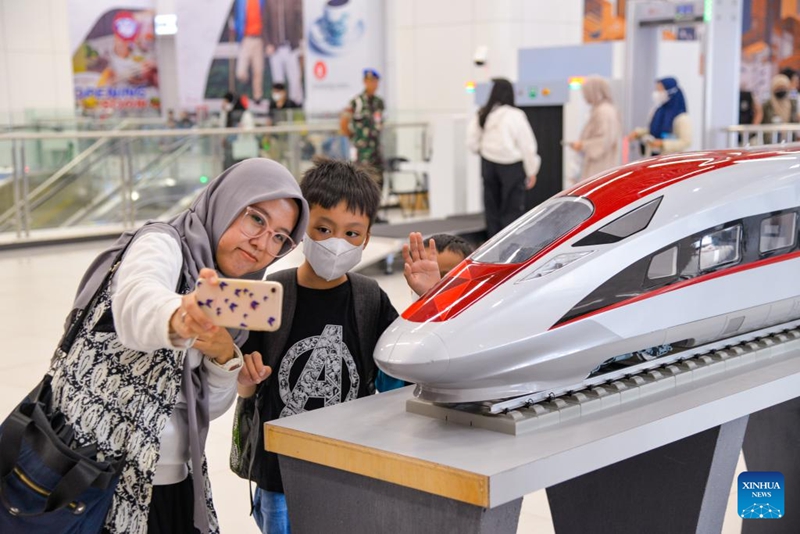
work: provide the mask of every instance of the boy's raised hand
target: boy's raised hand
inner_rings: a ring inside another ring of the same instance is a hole
[[[425,247],[421,233],[413,232],[409,234],[409,243],[403,245],[404,275],[409,286],[417,295],[422,295],[437,283],[441,278],[437,261],[437,252],[433,238],[430,240],[427,248]]]

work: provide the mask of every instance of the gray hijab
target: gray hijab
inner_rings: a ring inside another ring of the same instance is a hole
[[[173,236],[181,245],[183,261],[182,272],[183,284],[193,288],[202,267],[216,267],[215,254],[220,238],[247,206],[269,200],[286,198],[295,200],[300,208],[298,221],[290,235],[295,243],[300,243],[305,233],[308,220],[308,206],[294,177],[282,165],[267,159],[255,158],[246,160],[232,166],[211,182],[199,195],[189,209],[166,222],[149,222],[140,229],[126,232],[109,248],[100,254],[90,266],[80,283],[73,309],[83,309],[89,304],[118,255],[137,237],[149,232],[162,232]],[[200,369],[192,370],[189,365],[189,358],[184,358],[182,389],[186,398],[194,493],[194,524],[202,533],[209,531],[203,471],[203,452],[209,424],[207,376]],[[235,342],[240,347],[247,339],[247,331],[230,330]],[[261,279],[266,268],[247,276]]]

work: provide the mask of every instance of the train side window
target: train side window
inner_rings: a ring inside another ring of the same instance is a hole
[[[795,245],[796,229],[796,213],[790,212],[769,217],[761,221],[761,225],[759,251],[763,253],[781,249],[790,248]]]
[[[630,236],[643,230],[648,226],[661,202],[664,197],[660,197],[621,216],[574,244],[574,246],[584,246],[608,244],[618,242]]]
[[[677,275],[677,268],[678,248],[675,246],[659,253],[652,257],[647,274],[647,278],[654,281],[660,279],[669,278]]]
[[[710,270],[723,265],[737,263],[741,258],[741,236],[742,232],[741,225],[737,224],[723,229],[706,234],[696,241],[694,245],[699,252],[699,263],[700,271]]]

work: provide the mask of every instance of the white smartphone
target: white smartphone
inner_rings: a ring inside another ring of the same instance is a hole
[[[198,303],[203,311],[210,317],[215,325],[239,329],[263,331],[275,331],[281,326],[283,287],[278,282],[220,278],[218,286],[210,284],[201,279],[197,281],[196,292]]]

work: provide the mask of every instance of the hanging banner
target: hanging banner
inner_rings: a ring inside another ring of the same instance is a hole
[[[106,12],[100,17],[75,51],[73,57],[73,73],[77,106],[85,110],[143,110],[160,108],[158,74],[153,23],[154,15],[153,10],[113,9]]]
[[[374,69],[383,75],[384,40],[383,15],[383,2],[360,0],[304,0],[304,21],[307,55],[304,67],[307,91],[305,108],[307,115],[318,117],[337,116],[352,98],[363,91],[363,69]]]
[[[274,84],[282,84],[286,90],[288,98],[295,105],[302,105],[305,98],[302,67],[302,41],[303,33],[302,0],[234,0],[225,16],[217,25],[222,28],[214,50],[207,67],[204,94],[206,100],[219,101],[228,92],[238,95],[247,95],[258,112],[266,110]],[[180,44],[194,50],[197,41],[207,40],[207,36],[199,32],[182,34]],[[205,12],[193,16],[208,17]]]

